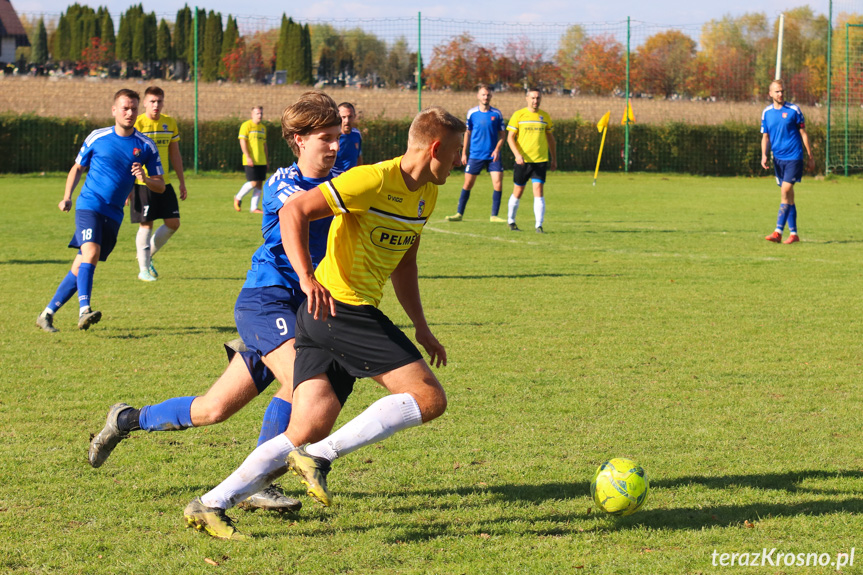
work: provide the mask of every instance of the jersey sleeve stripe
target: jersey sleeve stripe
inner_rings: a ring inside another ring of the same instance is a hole
[[[337,206],[342,213],[349,213],[349,211],[346,207],[344,202],[332,182],[332,181],[323,183],[322,189],[329,193],[331,197],[333,204]]]

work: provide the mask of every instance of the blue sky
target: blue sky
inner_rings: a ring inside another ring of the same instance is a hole
[[[506,0],[466,2],[462,0],[439,0],[424,3],[399,0],[319,0],[308,2],[258,2],[242,3],[230,0],[201,0],[199,7],[215,10],[224,14],[249,15],[278,18],[284,10],[296,20],[327,20],[399,18],[415,17],[420,10],[424,17],[496,22],[522,21],[584,23],[621,21],[628,16],[635,20],[660,24],[675,25],[700,24],[727,14],[738,15],[748,12],[764,12],[772,19],[784,10],[802,5],[806,1],[796,0],[728,0],[717,2],[703,2],[676,0],[655,0],[643,1],[615,0],[575,3],[570,0],[544,0],[540,2]],[[19,13],[58,14],[73,2],[68,0],[13,0],[13,5]],[[141,0],[146,11],[153,11],[160,15],[174,15],[182,3],[175,0]],[[107,5],[112,14],[119,14],[136,2],[109,0],[95,1],[78,0],[93,7]],[[816,13],[827,13],[827,2],[810,3]]]

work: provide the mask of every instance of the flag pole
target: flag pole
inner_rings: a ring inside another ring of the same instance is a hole
[[[603,127],[601,143],[599,150],[593,182],[593,186],[595,186],[598,175],[599,167],[607,131],[607,126]]]

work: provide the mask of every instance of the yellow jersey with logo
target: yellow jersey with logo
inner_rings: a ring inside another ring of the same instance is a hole
[[[377,164],[357,167],[319,186],[335,217],[330,227],[325,257],[314,273],[318,281],[328,289],[336,300],[349,305],[379,305],[385,283],[404,255],[416,242],[435,207],[438,193],[438,185],[427,183],[415,191],[410,191],[405,184],[400,167],[401,157]]]
[[[171,142],[180,142],[180,137],[176,121],[171,117],[161,113],[158,120],[151,120],[146,114],[142,114],[137,117],[135,124],[135,128],[143,134],[155,142],[164,171],[163,177],[165,184],[170,184],[169,173],[170,166],[169,151],[169,146]],[[137,180],[137,184],[144,185],[143,181]]]
[[[515,112],[508,122],[507,130],[517,132],[516,141],[520,149],[525,162],[532,163],[545,162],[549,160],[548,143],[546,133],[553,131],[553,123],[549,114],[538,108],[536,112],[531,112],[527,107]]]
[[[249,152],[251,153],[253,165],[266,165],[267,161],[265,148],[266,142],[266,128],[263,122],[256,124],[251,120],[247,120],[241,125],[238,138],[247,140]],[[249,164],[245,152],[242,159],[244,167]]]

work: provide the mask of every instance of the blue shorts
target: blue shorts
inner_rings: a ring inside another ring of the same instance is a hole
[[[803,160],[779,160],[774,158],[774,169],[777,183],[780,187],[783,182],[793,183],[797,183],[802,181],[803,170],[804,164]]]
[[[254,380],[257,389],[260,393],[274,380],[274,376],[264,364],[261,358],[295,337],[296,327],[296,311],[306,300],[305,294],[300,291],[281,286],[267,286],[269,287],[243,288],[238,296],[235,308],[235,321],[239,334],[249,351],[241,353],[242,358]]]
[[[494,172],[503,172],[502,164],[500,160],[494,161],[490,159],[484,159],[469,158],[468,162],[465,166],[465,172],[472,175],[479,175],[485,167],[489,173]]]
[[[67,247],[79,249],[85,243],[92,242],[101,246],[99,261],[106,261],[116,244],[117,238],[121,223],[101,214],[91,210],[75,210],[76,232]]]

